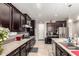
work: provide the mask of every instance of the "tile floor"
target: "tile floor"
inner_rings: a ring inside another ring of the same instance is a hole
[[[27,55],[30,56],[53,56],[52,49],[52,44],[45,44],[44,41],[36,41],[36,45],[35,43],[34,48],[38,48],[36,52],[31,52]]]

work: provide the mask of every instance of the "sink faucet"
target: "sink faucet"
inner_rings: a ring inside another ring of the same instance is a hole
[[[72,43],[72,38],[70,36],[68,39],[68,43]]]

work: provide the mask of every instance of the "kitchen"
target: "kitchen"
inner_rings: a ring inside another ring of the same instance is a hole
[[[78,3],[71,3],[73,4],[69,3],[65,4],[66,3],[0,3],[0,32],[1,30],[0,34],[1,38],[0,36],[0,55],[3,56],[79,56],[79,31],[78,33],[79,27],[78,29],[79,25],[79,8]]]

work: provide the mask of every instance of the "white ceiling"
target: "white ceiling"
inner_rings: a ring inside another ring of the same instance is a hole
[[[77,17],[79,14],[79,4],[77,3],[72,4],[72,6],[70,7],[67,6],[70,4],[58,3],[11,3],[18,8],[22,13],[27,13],[32,19],[39,20],[45,20],[43,21],[48,20],[65,20],[65,18],[67,18],[69,16],[73,17]]]

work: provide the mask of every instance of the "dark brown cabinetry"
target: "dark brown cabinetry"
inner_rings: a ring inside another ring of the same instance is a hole
[[[47,34],[51,33],[49,34],[51,34],[52,31],[52,35],[57,35],[57,29],[60,27],[66,27],[66,21],[57,21],[54,23],[53,24],[51,20],[50,23],[47,23]]]
[[[20,22],[21,22],[20,19],[20,13],[14,9],[13,10],[13,23],[12,27],[13,31],[18,32],[19,31],[21,30],[19,30],[21,26],[19,25],[21,25]]]
[[[21,14],[24,18],[24,15],[17,9],[11,4],[9,3],[0,3],[0,26],[5,27],[10,29],[10,31],[19,31],[21,29],[19,29],[21,26]]]
[[[11,29],[11,17],[10,19],[11,15],[11,7],[10,6],[6,4],[0,3],[0,26],[1,26]]]
[[[28,16],[26,17],[27,19],[26,23],[27,21],[27,25],[29,25],[30,27],[31,23],[31,18]]]
[[[26,25],[31,26],[27,28],[28,33],[29,31],[30,36],[34,36],[35,34],[35,20],[32,20],[31,17],[26,14],[24,14],[25,18],[25,24],[28,24]]]
[[[10,29],[10,31],[15,32],[19,32],[24,31],[23,27],[21,27],[25,24],[29,25],[30,27],[31,25],[31,18],[28,14],[24,14],[21,12],[14,6],[10,3],[0,3],[0,26],[5,27]],[[28,28],[27,31],[30,32],[30,28]],[[33,27],[34,29],[34,26]],[[32,31],[32,30],[31,29],[31,31]],[[33,29],[33,31],[34,31],[34,30]]]
[[[56,56],[71,56],[71,55],[58,45],[56,43],[55,47],[56,45],[55,49],[56,47]]]
[[[59,38],[59,27],[66,27],[66,21],[58,21],[54,22],[50,21],[51,22],[47,23],[47,31],[46,35],[47,37],[45,39],[45,43],[51,43],[52,39],[50,38]]]
[[[29,15],[28,14],[24,14],[25,20],[25,24],[29,25],[29,27],[31,23],[31,19]]]
[[[23,15],[21,15],[21,28],[23,24],[24,26],[25,22],[25,19]]]
[[[6,56],[20,56],[21,55],[20,48],[17,48],[17,49],[13,51],[9,54]]]
[[[25,19],[23,15],[21,15],[20,23],[20,27],[19,29],[22,33],[25,29],[23,27],[23,26],[25,23]]]
[[[26,44],[24,44],[20,47],[21,51],[21,56],[26,56],[27,54],[26,55],[27,51],[26,53],[27,48],[26,50]],[[28,44],[27,43],[27,45],[28,45]]]
[[[34,46],[35,42],[35,38],[32,38],[32,39],[28,41],[13,51],[6,56],[27,56],[31,48]]]
[[[31,26],[32,28],[30,30],[30,36],[34,36],[35,34],[35,20],[31,20]]]

